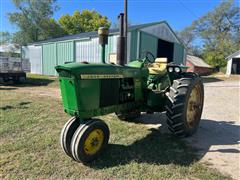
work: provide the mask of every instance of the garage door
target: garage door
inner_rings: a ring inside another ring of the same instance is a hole
[[[232,61],[233,59],[232,64],[232,74],[240,74],[240,58],[233,58]]]

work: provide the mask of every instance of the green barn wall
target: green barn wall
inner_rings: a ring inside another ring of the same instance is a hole
[[[132,60],[136,60],[136,56],[137,40],[137,35],[136,31],[132,31],[128,33],[128,44],[129,50],[128,48],[128,53],[131,53],[127,55],[129,56],[128,57],[130,61]],[[105,57],[107,62],[109,62],[109,54],[113,53],[117,53],[117,39],[118,35],[110,35],[108,40],[108,44],[106,46],[106,52]]]
[[[57,58],[56,43],[53,43],[49,44],[44,44],[42,47],[42,55],[43,63],[42,61],[43,74],[46,75],[55,75],[57,74],[54,67],[57,65]]]
[[[174,51],[173,62],[177,64],[182,64],[184,63],[184,59],[183,61],[184,57],[184,49],[183,45],[176,43],[174,43]]]
[[[136,60],[137,58],[137,31],[132,31],[131,34],[130,50],[130,61]]]
[[[43,75],[57,75],[55,68],[56,65],[64,64],[66,62],[74,61],[75,59],[75,48],[74,41],[65,41],[61,42],[47,44],[43,44],[42,47],[42,62]]]
[[[74,61],[74,53],[75,55],[74,46],[74,41],[69,41],[67,42],[61,42],[57,43],[57,64],[60,65],[66,63],[64,62],[69,62]]]
[[[110,36],[109,36],[108,40],[108,44],[106,45],[106,49],[105,58],[108,63],[109,59],[109,54],[112,53],[116,53],[117,51],[117,36],[112,35]]]
[[[56,42],[42,45],[42,71],[44,75],[57,75],[55,70],[55,66],[60,64],[64,64],[65,62],[76,61],[76,51],[77,53],[76,46],[76,40],[69,41]],[[138,59],[138,52],[141,59],[141,53],[147,50],[151,52],[157,57],[158,38],[154,36],[144,32],[137,30],[133,30],[135,31],[131,31],[131,34],[129,38],[131,38],[130,45],[130,61]],[[117,35],[109,35],[108,45],[106,47],[106,61],[108,62],[110,52],[111,53],[116,53],[117,49]],[[173,61],[178,64],[183,63],[184,53],[184,47],[180,44],[174,42],[174,50]],[[96,42],[96,38],[92,38],[94,39],[89,39],[89,41],[94,41],[91,46],[87,47],[87,51],[89,51],[93,53],[99,53],[99,51],[94,51],[92,46],[98,46],[98,39]],[[90,63],[92,61],[90,57],[87,57]],[[101,62],[100,58],[99,60],[94,60],[94,62]],[[81,53],[86,52],[85,50]],[[98,57],[98,55],[95,56]],[[139,43],[138,41],[139,38]]]
[[[150,51],[156,58],[157,56],[158,40],[159,39],[155,37],[150,35],[143,32],[141,32],[140,41],[140,49],[139,54],[141,58],[143,54],[143,52],[148,51]]]

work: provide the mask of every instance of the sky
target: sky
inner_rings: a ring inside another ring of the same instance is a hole
[[[220,4],[221,0],[129,0],[129,8],[128,15],[129,21],[133,24],[138,24],[154,22],[166,20],[175,31],[179,31],[183,29],[197,19],[213,9]],[[112,23],[117,23],[117,17],[120,12],[123,12],[124,6],[123,0],[58,0],[57,2],[60,8],[59,10],[54,13],[54,19],[57,19],[63,15],[68,14],[72,15],[75,10],[79,10],[88,9],[95,10],[102,14],[106,16],[110,19]],[[7,18],[7,13],[16,11],[16,10],[11,0],[0,0],[0,31],[4,31],[15,32],[18,30],[16,26],[10,24]],[[239,4],[239,0],[235,1]]]

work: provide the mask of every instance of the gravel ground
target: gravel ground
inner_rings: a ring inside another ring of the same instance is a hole
[[[222,173],[230,176],[234,179],[240,179],[240,109],[239,111],[240,104],[240,81],[237,79],[232,80],[219,81],[208,83],[204,83],[205,96],[204,103],[204,107],[202,117],[199,128],[196,134],[191,137],[185,139],[191,146],[195,147],[199,156],[201,162],[212,168],[216,168]],[[170,133],[167,129],[165,113],[160,114],[156,114],[152,115],[143,114],[141,118],[141,122],[146,124],[151,128],[158,128],[163,133]]]
[[[201,123],[198,132],[192,137],[187,140],[199,150],[199,156],[201,157],[201,161],[212,167],[217,168],[220,172],[228,174],[234,179],[240,179],[240,114],[239,108],[240,106],[240,81],[218,81],[220,82],[205,83],[204,87],[205,91],[205,100]]]

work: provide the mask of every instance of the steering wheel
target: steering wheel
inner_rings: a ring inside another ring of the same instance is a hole
[[[150,51],[146,51],[144,52],[143,52],[145,57],[146,58],[144,58],[146,62],[150,63],[154,63],[155,61],[155,57]]]

